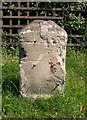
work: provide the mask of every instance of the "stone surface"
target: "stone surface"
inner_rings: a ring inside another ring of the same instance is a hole
[[[65,66],[66,50],[67,38],[67,34],[62,28],[52,21],[50,20],[46,21],[42,20],[36,20],[34,21],[22,29],[19,35],[20,35],[21,39],[20,40],[21,49],[20,50],[20,78],[21,76],[20,85],[20,93],[23,97],[32,98],[42,97],[47,98],[49,97],[58,91],[63,91],[64,87],[65,78],[66,74]]]

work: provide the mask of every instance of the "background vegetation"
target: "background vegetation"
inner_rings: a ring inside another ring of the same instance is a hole
[[[87,111],[86,96],[85,91],[86,91],[85,87],[86,83],[86,71],[86,60],[87,54],[86,50],[87,40],[87,26],[84,13],[83,13],[80,17],[79,12],[74,12],[74,10],[80,11],[81,10],[86,10],[87,8],[87,3],[56,3],[55,7],[63,8],[64,6],[67,7],[68,11],[64,15],[64,21],[55,21],[66,30],[68,34],[72,34],[83,35],[83,39],[74,39],[77,40],[73,43],[79,43],[82,45],[79,49],[76,47],[71,48],[67,48],[66,63],[66,69],[67,73],[65,86],[64,97],[62,94],[58,93],[54,96],[51,98],[46,100],[42,99],[32,100],[27,100],[19,96],[19,49],[18,44],[16,44],[18,40],[18,36],[14,38],[14,37],[10,38],[4,34],[3,35],[2,55],[3,59],[2,64],[2,84],[3,82],[2,89],[3,98],[2,101],[3,105],[2,110],[2,116],[5,118],[20,118],[18,117],[25,118],[74,118],[82,118],[87,116],[87,114],[86,109]],[[10,39],[15,39],[16,42],[11,44],[7,44],[9,40]],[[40,3],[39,7],[44,7],[45,3]],[[49,7],[53,7],[51,3],[47,3],[48,8]],[[45,15],[44,11],[41,11],[40,15],[44,16]],[[31,3],[32,8],[37,4],[33,2],[34,3]],[[26,4],[22,4],[22,7],[26,6]],[[58,12],[55,16],[56,16],[60,15],[59,14]],[[8,3],[3,3],[6,4]]]
[[[30,2],[30,6],[31,10],[29,12],[30,15],[28,16],[36,16],[37,11],[38,12],[38,16],[47,17],[45,16],[50,17],[63,17],[63,19],[55,20],[54,21],[59,25],[65,29],[69,36],[68,42],[74,43],[75,44],[79,44],[79,45],[84,47],[87,43],[86,38],[85,40],[85,36],[87,39],[87,18],[86,14],[87,8],[87,2],[69,2],[71,3],[67,2],[38,2],[38,9],[40,10],[37,10],[37,2]],[[3,5],[5,7],[7,7],[7,9],[4,9],[3,12],[3,16],[8,16],[10,15],[10,11],[12,12],[12,16],[16,16],[17,17],[18,12],[16,8],[17,6],[18,8],[18,3],[16,2],[12,2],[12,5],[9,4],[9,2],[4,2]],[[7,49],[17,43],[17,39],[12,38],[14,39],[13,40],[12,44],[9,45],[10,39],[9,40],[7,35],[7,38],[4,39],[5,42],[5,39],[8,46]],[[24,9],[20,11],[20,16],[24,17],[27,16],[27,11]],[[20,19],[20,25],[24,25],[23,26],[27,24],[27,20],[25,19]],[[27,2],[22,2],[21,1],[20,6],[23,8],[27,7]],[[3,19],[3,23],[4,25],[8,25],[9,21],[9,19]],[[13,21],[12,19],[12,25],[17,25],[18,18],[17,20],[15,17]],[[6,31],[8,32],[7,28],[2,30],[6,33]],[[16,35],[17,30],[15,28],[14,31]],[[29,19],[29,22],[33,21],[33,19]],[[55,12],[55,9],[59,9],[59,10]],[[78,37],[77,37],[73,35],[78,35]],[[83,37],[80,37],[81,36]]]

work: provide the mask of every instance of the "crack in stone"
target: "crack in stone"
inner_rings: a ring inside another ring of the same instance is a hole
[[[56,84],[56,86],[52,89],[50,93],[53,93],[59,85],[60,84]]]

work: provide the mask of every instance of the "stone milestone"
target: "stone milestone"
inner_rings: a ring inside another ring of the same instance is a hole
[[[47,98],[55,94],[56,92],[65,90],[64,89],[64,86],[66,73],[65,66],[66,53],[67,37],[67,33],[59,26],[54,22],[50,20],[46,21],[42,20],[34,20],[34,21],[30,23],[30,24],[23,28],[19,34],[20,38],[20,79],[21,77],[20,84],[20,92],[21,96],[28,98],[33,98],[42,97]]]

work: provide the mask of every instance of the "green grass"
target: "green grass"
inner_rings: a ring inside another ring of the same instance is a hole
[[[13,56],[6,53],[3,54],[2,74],[3,82],[3,107],[2,116],[5,118],[20,118],[18,117],[25,118],[81,118],[85,117],[85,76],[85,52],[73,49],[67,49],[66,66],[66,71],[67,71],[65,87],[64,96],[62,94],[58,93],[54,96],[49,99],[44,100],[44,99],[29,100],[19,97],[19,91],[18,87],[19,83],[19,59],[17,55]],[[84,105],[82,113],[80,110],[82,105],[83,107]]]

